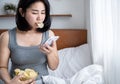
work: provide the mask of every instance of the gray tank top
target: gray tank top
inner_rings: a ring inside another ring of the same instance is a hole
[[[12,60],[11,74],[12,78],[14,75],[14,71],[16,68],[23,69],[23,70],[27,68],[29,68],[33,69],[39,73],[39,75],[37,79],[37,80],[41,80],[41,76],[46,75],[48,75],[47,64],[47,59],[45,54],[40,51],[39,46],[40,45],[36,46],[33,46],[29,47],[19,46],[16,41],[16,28],[12,28],[14,29],[9,30],[9,47],[11,54],[10,52],[11,62]],[[43,33],[42,38],[41,44],[42,44],[47,40],[49,36],[49,32],[47,31]]]

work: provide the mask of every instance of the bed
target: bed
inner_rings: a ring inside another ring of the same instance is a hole
[[[87,30],[85,29],[52,29],[55,34],[56,35],[60,37],[57,41],[58,54],[59,56],[60,61],[59,65],[57,69],[53,71],[48,68],[49,74],[48,76],[44,76],[42,77],[45,84],[103,84],[103,80],[102,73],[103,73],[102,68],[100,65],[94,64],[92,62],[92,58],[90,54],[90,50],[89,46],[87,42]],[[0,31],[0,35],[3,31],[6,31],[6,29],[1,29]]]

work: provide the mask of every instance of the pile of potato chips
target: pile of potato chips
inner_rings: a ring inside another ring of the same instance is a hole
[[[28,69],[23,70],[17,69],[14,70],[16,76],[17,75],[23,74],[23,77],[19,79],[22,81],[24,81],[32,78],[35,79],[37,78],[38,74],[37,72],[32,69],[26,68]]]

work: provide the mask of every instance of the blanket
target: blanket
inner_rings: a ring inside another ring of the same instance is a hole
[[[68,79],[64,79],[59,77],[57,77],[50,75],[46,76],[42,76],[43,80],[45,84],[104,84],[103,75],[103,67],[101,65],[93,64],[94,65],[90,65],[77,72],[76,73],[76,74],[72,76],[72,77]]]

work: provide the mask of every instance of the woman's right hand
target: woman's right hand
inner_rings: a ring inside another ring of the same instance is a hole
[[[35,83],[34,79],[24,80],[26,81],[21,81],[20,78],[24,75],[20,75],[16,76],[12,79],[11,80],[9,83],[6,84],[35,84]]]

